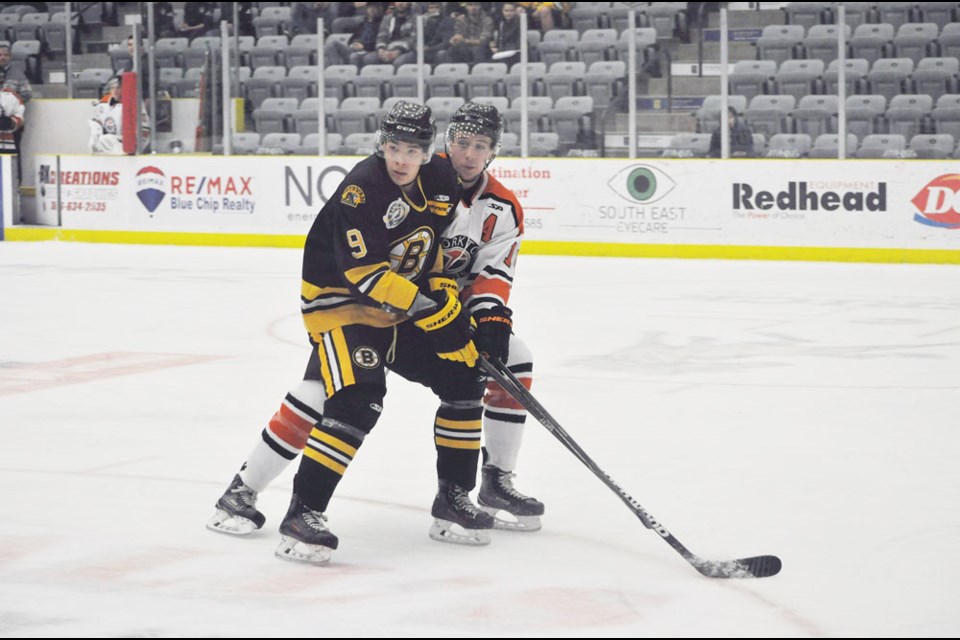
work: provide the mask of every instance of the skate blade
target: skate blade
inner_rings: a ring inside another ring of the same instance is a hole
[[[238,536],[245,536],[258,529],[254,522],[244,517],[232,515],[223,510],[217,509],[216,514],[206,523],[206,528],[212,531],[229,535]]]
[[[522,532],[534,532],[539,531],[542,527],[540,516],[517,516],[505,510],[479,505],[479,508],[488,513],[494,517],[494,529],[499,530]]]
[[[481,546],[490,544],[491,540],[490,530],[486,529],[466,529],[460,525],[449,521],[439,519],[435,519],[428,536],[435,541],[472,546]]]
[[[275,552],[275,557],[292,562],[317,566],[326,564],[330,561],[332,554],[332,549],[325,546],[307,544],[287,536],[281,536],[281,541]]]

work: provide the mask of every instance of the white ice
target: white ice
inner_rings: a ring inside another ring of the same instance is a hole
[[[528,422],[516,486],[547,503],[543,531],[533,534],[497,532],[491,546],[471,549],[427,539],[435,482],[431,394],[392,376],[383,417],[351,466],[327,513],[341,546],[328,567],[299,566],[273,558],[295,466],[260,496],[268,525],[246,540],[219,535],[203,528],[214,504],[290,387],[299,381],[308,353],[298,311],[301,251],[278,249],[166,247],[7,242],[0,252],[0,637],[340,636],[955,637],[960,633],[960,419],[960,267],[941,266],[574,258],[521,256],[514,299],[516,329],[536,353],[535,395],[586,452],[695,554],[717,560],[771,553],[784,559],[781,575],[761,580],[713,580],[700,575],[535,421]]]

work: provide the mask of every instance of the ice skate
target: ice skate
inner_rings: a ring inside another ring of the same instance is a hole
[[[315,565],[326,564],[330,560],[332,553],[338,546],[338,538],[327,527],[325,514],[308,508],[294,493],[287,513],[280,526],[281,541],[275,552],[276,557],[294,562]]]
[[[434,501],[431,512],[435,519],[429,533],[430,538],[437,541],[476,546],[490,544],[490,532],[494,524],[492,516],[480,510],[474,505],[465,489],[449,481],[440,480],[438,493]]]
[[[494,528],[513,531],[532,532],[540,530],[542,526],[540,517],[544,512],[544,505],[540,501],[519,492],[513,487],[514,473],[504,471],[490,464],[482,466],[482,480],[478,498],[479,507],[494,517]]]
[[[207,529],[221,533],[242,536],[262,527],[265,522],[265,516],[256,509],[257,492],[243,483],[238,473],[234,478],[227,490],[217,502],[215,515],[207,522]]]

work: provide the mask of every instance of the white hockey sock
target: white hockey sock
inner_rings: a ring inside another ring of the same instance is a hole
[[[239,474],[245,484],[258,493],[262,491],[285,470],[290,463],[297,458],[295,454],[288,458],[277,453],[262,437],[248,457]],[[264,435],[269,438],[269,433]]]
[[[321,383],[306,379],[295,389],[287,394],[280,408],[262,431],[260,440],[245,462],[240,472],[240,476],[244,483],[258,493],[266,488],[303,450],[310,432],[322,417],[321,410],[324,399],[323,387]]]
[[[484,445],[488,456],[486,462],[504,471],[512,472],[516,467],[518,455],[522,440],[524,426],[522,422],[509,422],[491,417],[489,410],[485,412],[483,423],[483,431]]]

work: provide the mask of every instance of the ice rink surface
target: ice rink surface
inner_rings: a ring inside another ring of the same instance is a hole
[[[782,574],[763,580],[720,581],[702,577],[650,530],[539,424],[528,421],[516,486],[547,503],[541,533],[497,532],[490,547],[470,548],[432,542],[427,536],[435,484],[431,394],[393,375],[382,418],[351,466],[327,513],[341,546],[327,567],[305,567],[273,558],[295,466],[260,496],[268,525],[246,540],[219,535],[203,528],[216,502],[289,388],[299,381],[309,351],[299,316],[300,250],[206,248],[0,242],[0,636],[198,637],[217,636],[917,637],[960,635],[960,268],[955,266],[521,257],[514,296],[515,328],[536,354],[534,394],[593,459],[697,555],[718,560],[769,553],[783,558]]]

